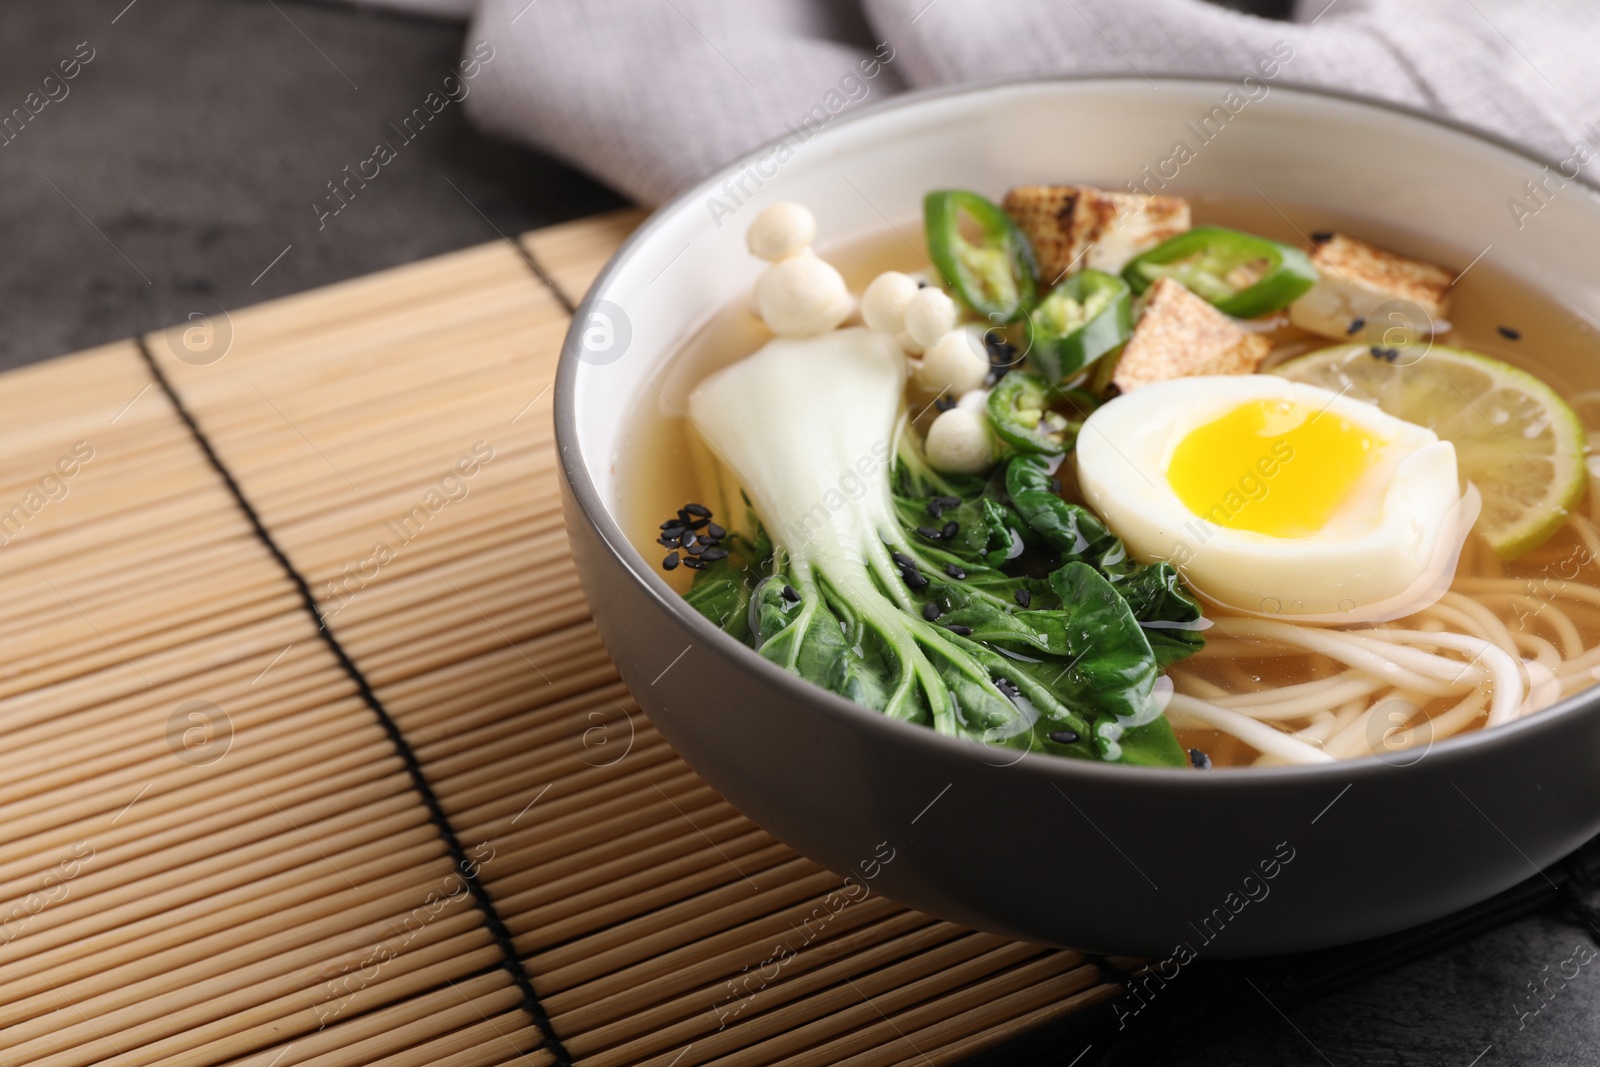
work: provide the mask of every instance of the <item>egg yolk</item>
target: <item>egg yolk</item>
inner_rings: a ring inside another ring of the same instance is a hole
[[[1177,444],[1166,473],[1171,487],[1189,511],[1218,526],[1284,538],[1304,537],[1323,529],[1367,468],[1382,440],[1347,420],[1290,400],[1260,399],[1242,403],[1224,415],[1191,431]]]

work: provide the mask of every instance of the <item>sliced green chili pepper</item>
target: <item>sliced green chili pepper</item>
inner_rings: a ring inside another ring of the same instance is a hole
[[[1131,294],[1129,286],[1122,278],[1094,270],[1083,270],[1057,285],[1032,312],[1032,344],[1028,352],[1028,359],[1033,368],[1051,382],[1062,383],[1074,377],[1092,362],[1126,342],[1132,333]]]
[[[1142,293],[1161,277],[1172,277],[1225,313],[1238,318],[1254,318],[1287,306],[1317,283],[1318,273],[1305,252],[1261,237],[1221,227],[1200,226],[1172,238],[1128,262],[1122,274],[1136,293]]]
[[[1036,302],[1037,270],[1032,246],[1026,235],[1000,207],[976,193],[957,189],[929,192],[924,199],[925,228],[930,258],[947,283],[969,308],[994,324],[1007,323],[1027,313]],[[963,215],[976,226],[980,241],[973,243],[962,232]]]
[[[1066,452],[1074,443],[1078,425],[1049,409],[1050,402],[1056,395],[1050,384],[1035,374],[1018,370],[1006,374],[990,393],[987,402],[989,417],[996,433],[1004,442],[1021,453],[1052,455]]]

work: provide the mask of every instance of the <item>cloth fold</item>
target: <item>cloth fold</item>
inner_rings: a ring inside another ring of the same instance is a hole
[[[1499,133],[1556,159],[1567,159],[1581,142],[1600,155],[1600,79],[1589,69],[1600,51],[1600,7],[1582,0],[1299,0],[1291,21],[1268,20],[1195,0],[761,0],[760,4],[696,0],[358,0],[447,16],[472,8],[466,48],[488,41],[496,55],[465,104],[470,117],[488,132],[532,145],[570,162],[644,204],[659,203],[727,161],[810,120],[813,125],[897,91],[1006,77],[1118,73],[1153,77],[1174,73],[1240,78],[1288,47],[1278,81],[1350,91],[1415,106]]]

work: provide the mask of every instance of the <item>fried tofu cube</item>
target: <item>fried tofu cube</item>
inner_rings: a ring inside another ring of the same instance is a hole
[[[1383,305],[1401,300],[1419,309],[1421,322],[1413,322],[1419,315],[1409,309],[1399,308],[1409,325],[1424,333],[1432,331],[1432,322],[1446,317],[1452,275],[1438,266],[1394,253],[1340,233],[1319,240],[1311,258],[1319,273],[1319,282],[1289,307],[1289,316],[1294,326],[1323,336],[1341,339],[1358,334],[1366,322],[1387,319]]]
[[[1171,278],[1162,277],[1148,291],[1146,307],[1116,365],[1112,381],[1123,392],[1170,378],[1190,376],[1248,374],[1256,372],[1270,351],[1271,343],[1265,336],[1243,329],[1240,324]]]
[[[1002,205],[1033,242],[1043,282],[1052,284],[1071,271],[1087,268],[1118,274],[1131,258],[1190,228],[1190,212],[1187,200],[1176,197],[1107,192],[1086,186],[1056,185],[1017,186],[1008,192]]]

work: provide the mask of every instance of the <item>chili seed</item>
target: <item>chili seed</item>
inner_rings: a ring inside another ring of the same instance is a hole
[[[1080,735],[1075,731],[1067,729],[1051,732],[1047,736],[1050,740],[1059,743],[1068,745],[1078,743],[1080,739]]]
[[[790,585],[785,584],[781,594],[784,599],[792,603],[801,601],[801,595]]]
[[[922,612],[923,617],[930,622],[938,619],[942,613],[940,608],[937,602],[931,601],[924,605]]]
[[[955,538],[959,534],[960,527],[958,523],[954,521],[949,521],[942,527],[940,532],[943,539],[948,540]]]
[[[1188,753],[1191,764],[1194,768],[1201,770],[1208,770],[1212,768],[1212,761],[1208,755],[1198,749],[1190,749]]]
[[[1025,588],[1021,588],[1015,591],[1014,598],[1019,605],[1024,608],[1030,607],[1031,601],[1031,592]]]
[[[963,625],[952,625],[947,628],[950,632],[959,636],[970,636],[973,632],[971,628]]]
[[[662,565],[664,569],[669,571],[675,569],[679,564],[680,560],[678,552],[674,551],[667,554],[663,561]]]
[[[965,570],[953,563],[947,563],[944,568],[947,575],[954,579],[959,580],[965,579],[968,576]]]
[[[1520,340],[1522,336],[1521,332],[1513,328],[1502,326],[1496,328],[1502,336],[1509,340],[1515,341]]]

